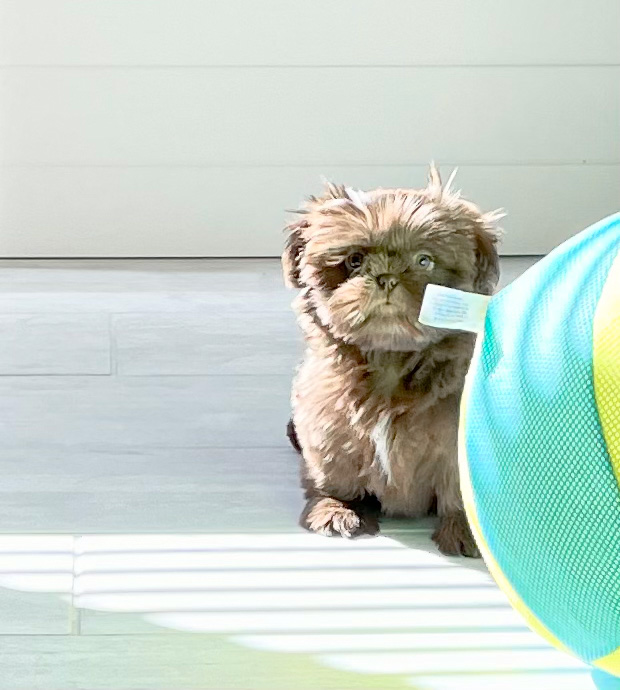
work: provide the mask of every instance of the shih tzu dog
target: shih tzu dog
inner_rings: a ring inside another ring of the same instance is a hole
[[[443,553],[479,556],[463,510],[457,466],[457,432],[459,403],[474,344],[472,333],[439,330],[417,322],[426,285],[432,283],[490,295],[498,282],[497,213],[485,213],[443,184],[433,166],[425,189],[380,189],[364,192],[328,183],[322,197],[310,197],[300,212],[301,218],[287,227],[288,238],[282,261],[287,284],[301,289],[295,307],[306,342],[305,357],[294,382],[289,436],[301,453],[307,504],[301,519],[303,527],[320,534],[350,537],[378,532],[377,516],[366,509],[369,496],[384,515],[417,517],[436,511],[440,521],[433,538]]]

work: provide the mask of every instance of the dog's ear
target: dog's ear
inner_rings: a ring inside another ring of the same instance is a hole
[[[283,272],[286,286],[292,288],[299,288],[304,287],[300,281],[299,266],[305,243],[303,235],[303,230],[310,226],[307,220],[301,220],[290,224],[286,227],[287,237],[285,247],[281,259]]]
[[[499,280],[499,257],[497,247],[502,235],[501,230],[496,227],[496,223],[504,214],[500,212],[492,212],[483,216],[483,222],[476,232],[476,260],[477,274],[474,285],[474,291],[491,296]]]
[[[305,244],[304,230],[310,226],[309,222],[303,218],[288,225],[285,229],[287,236],[285,247],[281,259],[285,283],[289,288],[303,288],[300,278],[299,266],[301,256],[304,250]],[[323,177],[324,191],[323,196],[316,196],[312,195],[308,197],[302,207],[292,213],[307,214],[313,211],[322,212],[330,205],[335,205],[348,199],[344,185],[334,184]]]

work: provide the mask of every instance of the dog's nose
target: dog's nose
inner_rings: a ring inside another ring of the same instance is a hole
[[[381,288],[385,290],[388,294],[398,285],[399,281],[397,277],[391,274],[382,274],[376,277],[377,282]]]

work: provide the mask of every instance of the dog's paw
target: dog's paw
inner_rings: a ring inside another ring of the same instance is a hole
[[[355,511],[337,499],[322,498],[315,502],[305,516],[304,525],[310,531],[327,536],[339,536],[350,538],[366,535],[375,535],[378,531],[378,525],[364,518]]]
[[[441,517],[439,526],[432,537],[433,540],[444,555],[455,556],[464,556],[474,558],[480,558],[481,555],[471,531],[464,512],[460,512]]]

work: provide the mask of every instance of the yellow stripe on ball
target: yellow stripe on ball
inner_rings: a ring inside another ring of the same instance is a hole
[[[616,478],[620,488],[620,254],[610,269],[605,285],[598,303],[594,321],[593,358],[594,392],[603,433]]]
[[[620,488],[620,255],[615,261],[611,268],[597,307],[594,323],[593,356],[593,368],[595,396],[604,437],[614,472]],[[612,653],[592,662],[595,666],[616,675],[620,675],[620,647]]]

